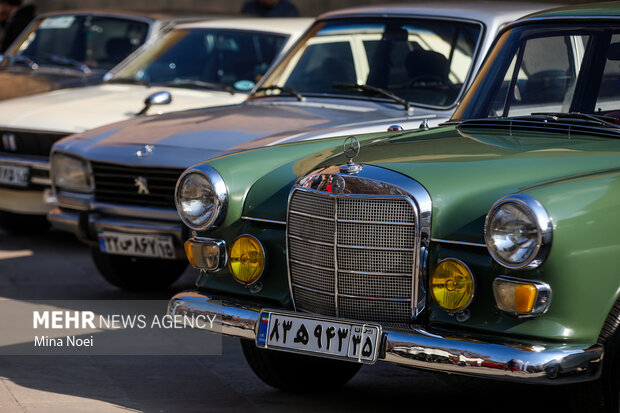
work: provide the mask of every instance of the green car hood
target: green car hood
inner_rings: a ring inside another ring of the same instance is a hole
[[[355,162],[386,168],[415,179],[427,189],[433,202],[433,216],[432,237],[438,239],[483,243],[484,218],[492,204],[501,197],[533,187],[620,168],[620,140],[586,136],[568,137],[561,134],[518,134],[500,131],[487,131],[471,129],[463,131],[451,126],[424,132],[414,132],[395,137],[390,135],[363,137],[361,151]],[[275,167],[252,185],[245,198],[243,216],[285,221],[288,196],[294,182],[308,171],[319,167],[345,163],[345,159],[341,154],[342,138],[333,140],[331,147],[326,147],[321,151]]]

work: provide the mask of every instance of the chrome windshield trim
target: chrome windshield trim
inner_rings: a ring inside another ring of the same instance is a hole
[[[431,242],[449,244],[457,245],[461,245],[475,247],[486,248],[486,244],[475,243],[471,242],[461,241],[448,240],[435,238],[431,238]]]
[[[268,219],[262,218],[258,218],[246,216],[242,216],[240,219],[249,221],[266,223],[273,224],[282,225],[286,226],[286,222],[285,221],[281,221]]]

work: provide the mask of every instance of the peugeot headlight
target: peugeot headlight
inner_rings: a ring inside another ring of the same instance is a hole
[[[514,194],[501,199],[493,205],[486,218],[485,227],[485,240],[489,254],[501,265],[510,269],[530,269],[538,267],[548,255],[551,246],[552,236],[552,223],[544,207],[534,198],[525,194]]]
[[[182,174],[177,183],[175,194],[176,207],[181,218],[188,227],[194,230],[204,230],[215,227],[225,215],[227,200],[227,189],[225,184],[218,172],[208,165],[201,165],[197,167],[189,169]]]
[[[87,161],[76,157],[67,155],[60,153],[54,153],[51,160],[51,171],[55,186],[62,189],[72,190],[82,192],[92,191],[92,186],[89,165]]]

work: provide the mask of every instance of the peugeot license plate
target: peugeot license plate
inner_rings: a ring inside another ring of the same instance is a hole
[[[24,187],[28,186],[29,182],[29,168],[27,167],[7,165],[0,165],[0,184],[15,186]]]
[[[260,315],[257,345],[263,348],[280,349],[300,353],[320,355],[364,363],[374,363],[377,359],[381,333],[380,325],[354,322],[350,322],[346,320],[333,319],[295,313],[263,311]]]
[[[158,258],[171,259],[176,258],[172,236],[160,235],[150,235],[134,234],[105,231],[98,232],[100,251],[111,254],[137,256]]]

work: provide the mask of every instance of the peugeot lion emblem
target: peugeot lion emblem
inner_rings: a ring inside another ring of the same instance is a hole
[[[138,189],[138,194],[149,195],[150,193],[149,189],[148,188],[148,183],[146,178],[144,177],[136,177],[134,180],[134,184]]]
[[[358,140],[355,136],[350,136],[346,138],[343,144],[343,152],[344,156],[348,159],[347,163],[340,168],[340,172],[349,174],[358,172],[362,170],[363,165],[354,163],[352,160],[358,156],[360,151],[360,144]]]

